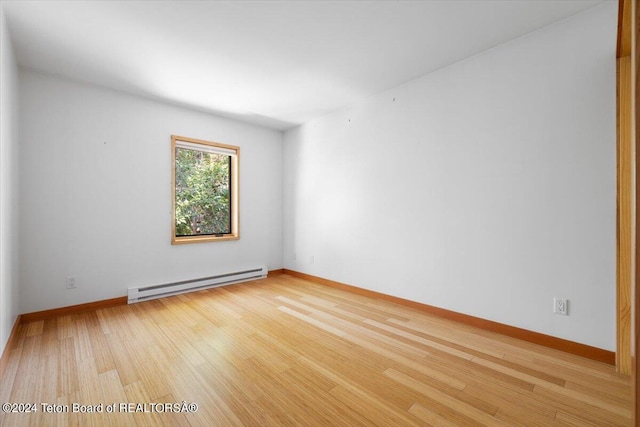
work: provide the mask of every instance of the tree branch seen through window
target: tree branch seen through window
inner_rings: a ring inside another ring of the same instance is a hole
[[[172,141],[173,171],[173,231],[172,244],[183,243],[235,239],[239,237],[238,231],[237,176],[239,148],[223,144],[173,136]]]

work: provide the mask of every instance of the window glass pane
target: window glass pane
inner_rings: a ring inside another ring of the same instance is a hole
[[[182,236],[214,235],[231,233],[231,156],[222,154],[215,154],[203,151],[176,147],[175,158],[175,227],[177,237]]]

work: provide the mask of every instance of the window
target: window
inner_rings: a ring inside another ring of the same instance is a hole
[[[172,135],[172,244],[176,244],[239,239],[238,214],[238,177],[239,147]]]

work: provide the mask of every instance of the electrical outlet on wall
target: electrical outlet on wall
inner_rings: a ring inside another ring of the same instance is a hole
[[[568,315],[568,300],[554,297],[554,313],[564,315]]]
[[[66,287],[68,289],[73,289],[77,288],[77,279],[75,276],[71,276],[67,278]]]

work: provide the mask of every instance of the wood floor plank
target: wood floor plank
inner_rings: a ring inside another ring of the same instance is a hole
[[[71,409],[68,415],[70,420],[77,420],[79,426],[90,425],[109,425],[110,421],[106,412],[96,412],[94,413],[73,411],[73,404],[86,405],[97,405],[101,403],[105,405],[113,403],[105,399],[102,388],[104,381],[103,377],[106,373],[98,373],[96,369],[90,375],[86,373],[80,375],[85,377],[80,384],[80,391],[69,395],[60,397],[59,401],[67,404]],[[79,367],[83,370],[88,367]],[[114,370],[107,372],[117,372]],[[83,363],[89,363],[87,360]]]
[[[47,402],[70,408],[74,403],[84,405],[132,404],[147,411],[118,411],[95,413],[0,413],[0,425],[21,426],[103,425],[124,426],[178,425],[191,426],[282,426],[287,425],[384,426],[482,426],[631,426],[631,379],[616,373],[612,366],[474,328],[389,302],[313,283],[289,275],[280,276],[125,306],[113,307],[18,325],[0,387],[0,399],[4,402]],[[181,406],[182,401],[198,405],[187,411],[148,411],[152,408]]]
[[[148,412],[133,412],[133,416],[136,426],[141,427],[171,426],[170,419],[163,413],[150,411]],[[154,402],[154,400],[147,391],[145,384],[141,381],[129,384],[123,388],[126,396],[126,402],[140,403],[143,402]]]
[[[630,418],[631,414],[630,408],[614,404],[597,398],[597,397],[583,393],[545,381],[513,369],[487,360],[477,359],[475,362],[512,376],[534,383],[536,388],[548,390],[563,396],[569,397],[573,400],[581,402],[614,413],[619,413]]]
[[[287,303],[299,309],[308,311],[311,315],[305,315],[300,318],[317,326],[320,324],[324,325],[325,330],[330,331],[332,330],[337,331],[336,335],[341,336],[340,333],[347,333],[350,338],[355,336],[364,339],[369,339],[391,346],[397,351],[402,351],[409,357],[413,356],[417,360],[424,358],[429,353],[421,346],[408,344],[397,338],[362,326],[357,323],[351,322],[344,318],[283,297],[278,296],[277,299]],[[291,314],[291,310],[286,311]],[[342,332],[339,327],[344,329]]]
[[[464,389],[465,393],[476,397],[494,405],[500,409],[496,412],[503,411],[509,413],[513,412],[519,414],[521,418],[523,413],[527,414],[527,422],[538,423],[543,425],[552,423],[556,416],[557,410],[553,408],[534,400],[530,399],[530,392],[514,388],[504,388],[500,389],[482,382],[473,382]]]
[[[89,402],[88,405],[109,405],[115,403],[129,402],[117,371],[113,370],[99,374],[99,386],[102,392],[102,399],[99,401]],[[101,412],[100,415],[106,415],[111,425],[124,426],[135,426],[134,414],[118,410],[111,412]],[[91,419],[92,416],[89,412],[87,418]]]
[[[42,335],[32,335],[25,338],[18,367],[10,396],[7,402],[18,403],[28,403],[34,400],[33,395],[40,397],[41,393],[42,375],[44,371],[45,358],[44,360],[41,344],[42,340]],[[17,414],[12,413],[6,418],[15,420]],[[47,384],[57,384],[55,380]]]
[[[187,414],[183,412],[165,412],[167,411],[161,413],[162,419],[165,425],[173,427],[174,426],[189,426],[190,424],[187,418]],[[180,400],[176,399],[173,394],[168,394],[150,402],[152,403],[161,404],[175,402],[180,402]],[[138,403],[144,402],[143,400],[134,401]]]
[[[592,422],[587,421],[583,418],[576,416],[560,411],[558,411],[556,418],[557,421],[563,423],[561,424],[565,426],[582,427],[601,427],[596,421]]]
[[[533,393],[539,396],[549,405],[556,408],[560,412],[570,414],[577,419],[582,419],[584,423],[594,422],[599,425],[631,425],[628,413],[629,411],[625,408],[621,408],[611,405],[606,405],[609,409],[603,409],[601,405],[595,406],[588,402],[584,402],[583,399],[568,399],[564,393],[558,393],[558,391],[536,386]]]
[[[19,364],[22,359],[21,355],[23,348],[20,346],[9,351],[9,360],[0,384],[0,403],[12,402],[11,397],[14,390],[14,385],[16,382],[16,375],[18,371]],[[0,426],[9,425],[5,422],[5,418],[9,417],[11,414],[4,411],[0,411]]]
[[[409,411],[417,417],[426,422],[429,426],[444,427],[455,427],[459,426],[459,424],[450,419],[446,414],[441,414],[431,409],[424,406],[418,404],[414,404]]]
[[[121,382],[123,386],[134,383],[141,380],[140,375],[140,369],[133,363],[136,359],[135,353],[133,351],[129,342],[119,336],[116,331],[105,336],[107,341],[109,350],[113,358]]]
[[[29,337],[42,334],[43,329],[44,325],[44,321],[35,321],[37,322],[32,322],[27,324],[27,327],[26,336]]]
[[[405,386],[415,390],[425,395],[430,398],[435,400],[461,414],[484,425],[495,426],[501,426],[508,427],[508,424],[497,419],[490,414],[488,414],[439,390],[428,385],[420,382],[402,373],[392,369],[390,369],[384,372],[391,379]]]

